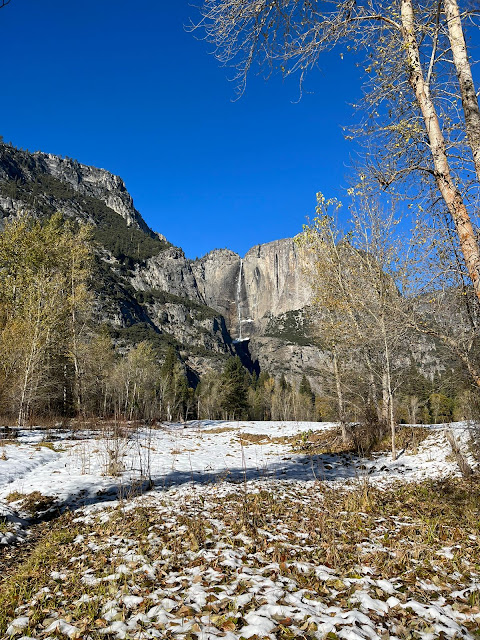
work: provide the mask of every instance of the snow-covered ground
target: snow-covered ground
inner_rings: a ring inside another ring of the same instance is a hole
[[[421,445],[417,453],[407,450],[393,463],[388,454],[376,456],[373,460],[331,455],[308,455],[292,453],[290,437],[334,428],[334,423],[294,422],[256,422],[197,421],[182,425],[168,425],[150,430],[140,429],[125,436],[113,437],[111,433],[50,431],[38,429],[19,430],[16,438],[0,450],[0,503],[11,492],[27,493],[38,491],[47,496],[53,496],[60,506],[80,506],[116,496],[118,490],[128,492],[130,484],[148,474],[157,488],[168,488],[188,483],[203,484],[221,481],[255,480],[262,478],[276,478],[291,481],[340,481],[368,476],[371,482],[379,484],[400,478],[413,481],[433,477],[442,477],[459,471],[445,436],[446,425],[432,425],[432,435]],[[469,427],[465,422],[448,425],[459,442],[465,445],[469,436]],[[110,475],[113,467],[118,473],[117,478]]]
[[[185,425],[167,425],[152,430],[142,429],[118,438],[94,432],[49,432],[47,442],[43,430],[20,430],[17,437],[0,449],[0,515],[16,524],[0,541],[4,544],[26,536],[26,514],[12,496],[37,492],[53,498],[57,507],[77,509],[73,519],[86,530],[75,540],[79,552],[59,565],[32,600],[19,606],[6,634],[18,638],[144,638],[165,637],[210,639],[324,637],[354,640],[393,638],[473,638],[471,625],[480,627],[480,611],[467,603],[477,602],[480,578],[467,554],[469,544],[479,548],[475,533],[465,547],[452,540],[435,551],[448,566],[434,565],[432,575],[384,577],[375,570],[374,554],[394,554],[389,538],[401,541],[406,529],[419,526],[408,518],[379,518],[356,546],[357,559],[346,576],[319,559],[320,542],[301,519],[298,528],[274,517],[253,535],[247,526],[237,531],[238,517],[234,515],[236,497],[266,491],[298,514],[321,498],[318,487],[361,486],[391,487],[402,483],[460,475],[445,433],[448,427],[473,466],[474,462],[468,451],[469,427],[464,423],[431,426],[431,434],[414,450],[405,450],[394,463],[386,453],[367,460],[345,455],[303,454],[292,450],[293,437],[334,429],[332,423],[196,421]],[[116,524],[120,511],[126,522],[140,509],[154,515],[150,528],[143,535],[120,533]],[[81,611],[98,603],[100,620],[93,634]],[[69,602],[67,584],[76,577],[84,586],[84,592]],[[29,621],[38,602],[47,613],[41,630]],[[154,489],[142,497],[138,483],[149,475]],[[196,541],[191,522],[203,521],[203,538]],[[413,580],[419,582],[417,598],[405,595]]]

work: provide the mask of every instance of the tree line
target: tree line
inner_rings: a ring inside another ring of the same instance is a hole
[[[190,419],[315,420],[340,420],[347,441],[349,424],[368,421],[394,429],[398,422],[438,422],[467,417],[475,396],[470,369],[456,356],[456,368],[432,381],[426,378],[406,356],[406,344],[426,333],[444,342],[452,357],[463,352],[464,360],[476,362],[475,332],[467,323],[468,305],[475,301],[475,293],[458,295],[458,303],[453,304],[454,297],[449,291],[446,323],[441,322],[437,306],[446,307],[441,289],[427,298],[410,296],[404,285],[408,265],[404,255],[396,250],[395,218],[392,212],[390,227],[385,225],[385,215],[370,204],[355,208],[352,229],[342,235],[331,212],[340,206],[318,194],[317,216],[296,241],[304,258],[304,270],[314,289],[315,339],[326,359],[320,388],[314,392],[306,375],[295,384],[289,376],[262,371],[258,376],[247,371],[238,356],[229,358],[222,371],[205,372],[195,390],[189,385],[186,367],[174,346],[161,353],[150,340],[144,340],[127,349],[116,346],[109,329],[98,321],[92,287],[94,245],[89,227],[56,214],[43,222],[24,216],[7,224],[0,236],[0,414],[20,425],[49,416],[158,421],[178,421]],[[452,313],[463,314],[461,323],[450,322]]]

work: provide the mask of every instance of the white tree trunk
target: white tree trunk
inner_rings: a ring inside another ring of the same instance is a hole
[[[344,404],[343,394],[342,389],[337,357],[335,348],[333,351],[333,363],[337,397],[338,409],[341,428],[342,438],[344,444],[348,444],[348,436],[345,417]]]
[[[466,127],[467,138],[472,151],[477,178],[480,182],[480,111],[465,40],[457,0],[444,0],[444,9],[447,20],[448,32],[454,63],[458,77]]]
[[[414,92],[423,117],[434,165],[436,183],[452,217],[455,225],[461,249],[476,295],[480,301],[480,253],[471,220],[460,193],[454,183],[447,158],[445,141],[434,105],[430,97],[425,81],[421,64],[418,44],[416,39],[414,14],[412,0],[401,0],[401,15],[403,36],[409,70],[409,82]]]
[[[397,455],[395,439],[396,433],[396,428],[394,416],[393,397],[391,374],[391,358],[386,325],[382,317],[381,324],[382,332],[383,336],[385,365],[384,374],[384,386],[387,405],[387,424],[389,425],[391,434],[391,440],[392,460],[396,460]]]

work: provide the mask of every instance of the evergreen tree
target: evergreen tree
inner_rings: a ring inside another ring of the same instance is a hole
[[[165,358],[160,370],[160,395],[163,408],[162,414],[170,421],[174,419],[184,419],[193,401],[193,391],[189,389],[184,368],[179,358],[176,349],[172,346],[168,347]]]
[[[228,417],[232,419],[238,419],[245,415],[249,405],[247,396],[248,384],[248,373],[244,368],[239,357],[237,356],[228,360],[222,376],[222,407]]]
[[[300,394],[304,396],[313,404],[315,400],[315,395],[312,390],[310,383],[305,374],[303,374],[299,389]]]
[[[279,386],[281,391],[286,391],[289,389],[289,385],[286,379],[284,374],[282,372],[282,374],[279,381]]]
[[[310,420],[314,418],[315,396],[312,390],[310,383],[306,375],[303,375],[298,391],[299,397],[298,418],[301,419]]]

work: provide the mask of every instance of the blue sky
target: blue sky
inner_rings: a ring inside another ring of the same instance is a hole
[[[121,175],[147,223],[194,258],[215,248],[228,247],[243,254],[253,245],[299,233],[306,216],[314,213],[316,191],[341,197],[353,144],[344,140],[341,126],[353,122],[351,105],[360,96],[360,85],[354,59],[340,59],[339,51],[328,55],[322,68],[310,74],[302,100],[298,104],[298,81],[283,82],[278,76],[267,81],[251,75],[245,95],[235,103],[235,88],[228,79],[232,71],[218,66],[207,45],[184,30],[184,25],[198,14],[186,1],[137,0],[134,4],[123,0],[86,0],[79,4],[62,0],[14,0],[0,12],[0,29],[3,57],[1,74],[3,91],[1,136],[18,146],[68,156]]]

